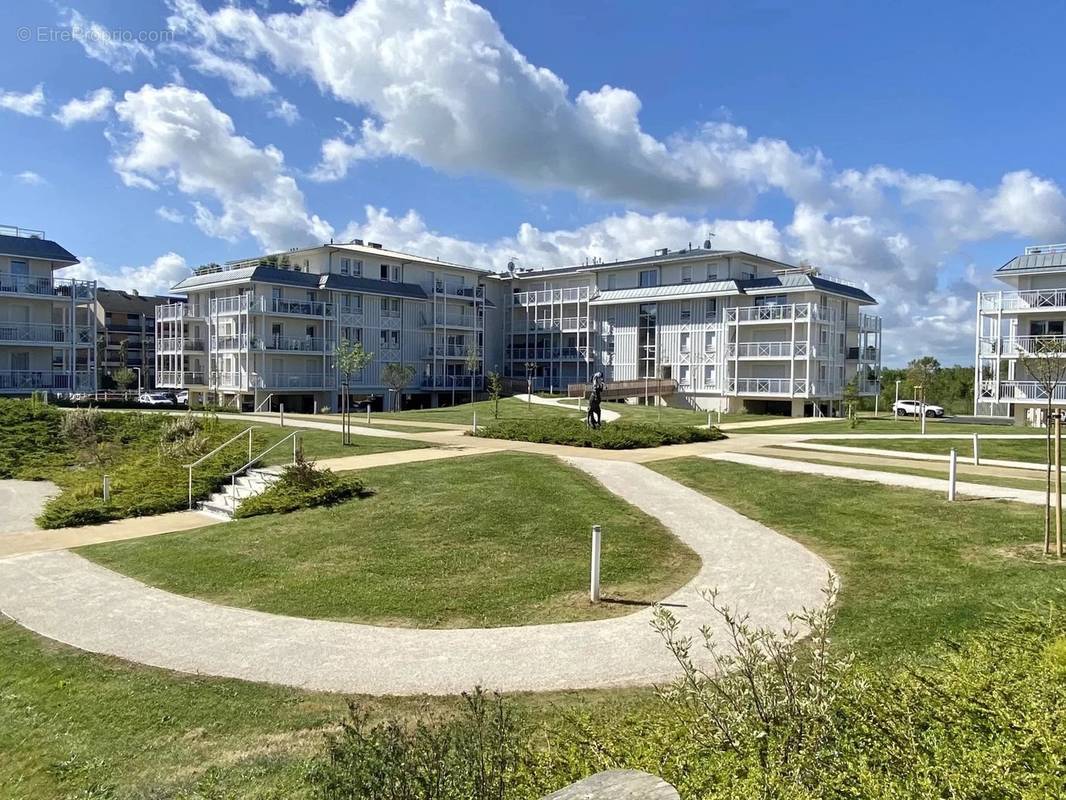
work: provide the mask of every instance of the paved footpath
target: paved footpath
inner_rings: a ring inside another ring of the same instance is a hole
[[[788,459],[770,457],[749,453],[733,453],[723,452],[704,454],[707,459],[743,464],[782,471],[879,483],[885,485],[928,490],[946,494],[949,481],[939,479],[907,474],[821,464]],[[959,495],[975,498],[1011,500],[1029,504],[1044,505],[1046,495],[1041,491],[1002,487],[956,481],[956,490]]]
[[[0,609],[26,628],[81,649],[172,670],[288,685],[309,689],[381,695],[452,694],[480,685],[500,691],[537,691],[642,685],[669,680],[678,670],[658,635],[651,629],[651,608],[624,617],[586,622],[483,629],[420,630],[301,619],[217,605],[155,589],[94,564],[68,551],[32,554],[0,560]],[[641,465],[588,458],[566,460],[597,478],[611,491],[661,521],[700,556],[703,565],[694,580],[661,602],[678,616],[686,633],[696,635],[700,624],[719,625],[698,591],[718,587],[722,600],[747,612],[754,624],[783,627],[788,613],[819,605],[829,572],[827,563],[797,543]]]

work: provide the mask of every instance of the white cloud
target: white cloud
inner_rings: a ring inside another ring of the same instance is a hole
[[[42,176],[35,172],[30,170],[26,170],[16,174],[16,179],[24,184],[33,186],[46,184],[47,182]]]
[[[0,109],[4,109],[28,116],[39,116],[43,114],[45,99],[43,88],[43,84],[37,84],[30,93],[21,93],[14,91],[0,91]]]
[[[270,108],[267,113],[272,117],[278,118],[290,125],[294,124],[300,117],[299,111],[294,104],[283,98],[276,98],[272,103]]]
[[[69,127],[80,122],[104,119],[109,114],[114,101],[114,94],[110,88],[100,88],[86,95],[84,99],[72,99],[62,106],[52,117],[65,127]]]
[[[150,264],[138,266],[125,266],[111,268],[99,262],[91,256],[82,257],[80,263],[56,273],[64,277],[85,280],[97,280],[101,286],[111,289],[131,291],[135,290],[144,295],[155,294],[168,294],[172,287],[190,274],[191,270],[182,256],[172,251],[158,257]]]
[[[195,221],[202,231],[211,235],[234,240],[249,233],[266,248],[282,248],[328,240],[333,229],[317,216],[307,213],[303,194],[292,177],[286,173],[282,152],[272,146],[258,147],[248,139],[235,133],[232,118],[216,108],[204,94],[183,87],[146,85],[136,92],[128,92],[115,108],[124,135],[111,162],[127,186],[155,189],[162,183],[175,185],[180,192],[194,197]],[[203,200],[209,197],[218,208],[211,209]]]
[[[132,72],[138,59],[143,58],[154,65],[155,61],[152,51],[143,43],[126,37],[127,32],[109,29],[99,23],[86,18],[76,10],[67,8],[63,23],[70,30],[72,38],[81,44],[86,54],[90,57],[106,64],[116,72]]]
[[[156,209],[157,216],[166,221],[174,223],[183,223],[185,220],[185,216],[180,211],[166,206],[161,206]]]
[[[246,98],[272,94],[275,88],[269,79],[244,62],[222,57],[208,50],[197,48],[180,47],[175,49],[189,57],[191,67],[202,74],[221,78],[226,81],[234,95],[241,98]]]

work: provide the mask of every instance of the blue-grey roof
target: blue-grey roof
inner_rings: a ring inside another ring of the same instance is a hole
[[[786,290],[814,289],[852,298],[864,303],[877,304],[876,300],[862,289],[822,277],[799,273],[743,280],[737,279],[709,282],[661,285],[653,287],[633,287],[624,289],[600,291],[591,301],[595,304],[610,304],[643,300],[655,300],[662,301],[695,296],[709,296],[739,293],[761,293],[777,289]]]
[[[253,266],[189,276],[171,289],[179,292],[227,283],[252,281],[295,286],[311,289],[332,289],[424,300],[428,298],[422,287],[414,284],[392,282],[360,277],[310,273],[265,266]]]
[[[1048,252],[1027,254],[1015,257],[999,268],[996,272],[1015,272],[1019,271],[1051,269],[1066,266],[1066,252]]]
[[[77,258],[67,250],[52,240],[23,236],[0,235],[0,255],[46,260],[70,265],[79,263]]]

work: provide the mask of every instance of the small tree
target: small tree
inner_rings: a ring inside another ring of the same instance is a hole
[[[120,367],[125,368],[128,366],[128,340],[125,339],[120,342],[118,352],[118,358]]]
[[[400,392],[409,385],[415,373],[414,367],[399,363],[388,363],[381,371],[381,378],[384,384],[395,391],[397,399],[396,410],[400,410],[402,405],[400,397]]]
[[[474,403],[474,383],[480,364],[480,357],[476,345],[471,344],[466,348],[465,365],[470,378],[470,393],[471,403]]]
[[[857,406],[858,398],[857,378],[853,378],[844,386],[843,398],[845,405],[849,427],[853,429],[858,426]]]
[[[1046,399],[1045,422],[1046,429],[1045,444],[1046,465],[1045,472],[1046,481],[1044,527],[1044,554],[1051,554],[1051,474],[1052,454],[1051,431],[1052,408],[1057,388],[1066,381],[1066,344],[1061,339],[1049,337],[1034,337],[1030,353],[1020,347],[1019,360],[1038,387],[1041,397]],[[1063,548],[1061,539],[1056,543],[1057,555],[1062,558]]]
[[[373,357],[372,353],[366,352],[360,342],[351,342],[346,339],[341,342],[336,351],[337,364],[342,380],[343,389],[342,408],[342,444],[351,445],[351,434],[350,383],[352,374],[360,372],[368,366]]]
[[[501,376],[494,371],[488,374],[488,387],[490,399],[493,401],[494,418],[498,419],[498,415],[499,404],[503,390],[503,382]]]
[[[126,367],[122,367],[114,372],[112,377],[118,387],[123,390],[127,390],[132,385],[136,382],[136,375],[134,371]]]

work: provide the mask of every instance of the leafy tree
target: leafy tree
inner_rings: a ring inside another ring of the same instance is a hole
[[[124,391],[136,382],[136,373],[127,367],[123,367],[114,371],[112,376],[117,386]]]
[[[396,410],[400,410],[401,406],[401,391],[409,385],[415,373],[414,366],[398,363],[389,363],[382,368],[381,373],[381,378],[383,383],[395,391],[396,395]]]
[[[498,412],[499,404],[503,390],[503,380],[499,373],[494,371],[488,374],[488,387],[490,399],[493,401],[494,418],[498,419],[499,415]]]
[[[465,364],[467,372],[470,377],[470,398],[472,404],[474,401],[474,380],[480,365],[480,358],[477,347],[472,344],[467,346],[465,357]]]
[[[910,383],[914,386],[925,386],[928,388],[941,368],[939,361],[934,356],[924,356],[910,361],[907,367],[907,377]]]
[[[128,340],[124,339],[119,343],[118,357],[119,363],[122,368],[126,368],[128,365]]]
[[[1046,464],[1045,473],[1046,481],[1044,527],[1044,554],[1051,554],[1051,465],[1052,461],[1051,424],[1056,391],[1066,380],[1066,343],[1059,339],[1048,337],[1041,337],[1035,340],[1031,353],[1020,348],[1019,357],[1020,362],[1038,386],[1040,396],[1046,399],[1045,419],[1046,431]],[[1063,554],[1063,543],[1060,535],[1056,543],[1057,555],[1061,558]],[[1058,520],[1057,530],[1061,525],[1061,520]]]
[[[360,372],[368,366],[374,354],[365,351],[361,342],[351,342],[345,339],[339,345],[336,351],[336,360],[342,379],[343,390],[342,409],[342,441],[346,446],[351,444],[350,382],[352,374]]]

